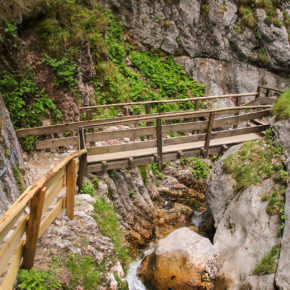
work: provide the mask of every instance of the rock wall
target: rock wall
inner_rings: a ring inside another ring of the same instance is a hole
[[[285,89],[289,83],[288,76],[290,64],[290,53],[287,30],[283,25],[281,28],[265,25],[266,12],[262,9],[257,9],[257,29],[251,29],[243,26],[243,33],[239,33],[236,28],[238,17],[238,8],[233,0],[224,1],[220,0],[216,1],[212,0],[207,1],[209,9],[205,16],[201,11],[201,1],[177,0],[179,1],[125,0],[118,1],[112,0],[101,0],[100,2],[109,8],[121,18],[130,35],[134,38],[134,42],[142,49],[160,50],[177,57],[177,61],[198,81],[207,84],[207,94],[219,94],[224,93],[252,91],[256,89],[258,84],[266,85]],[[255,59],[259,50],[264,52],[267,61],[262,62]],[[278,9],[278,15],[282,20],[282,12]],[[289,6],[284,8],[289,12]]]
[[[285,195],[285,212],[286,216],[285,227],[282,240],[277,235],[280,229],[280,219],[278,215],[268,215],[266,211],[268,203],[263,201],[262,197],[269,192],[273,192],[275,184],[270,178],[264,180],[261,185],[251,186],[245,190],[235,193],[233,189],[236,183],[232,176],[224,171],[222,167],[224,160],[230,154],[237,151],[242,145],[238,145],[231,148],[216,164],[208,178],[208,188],[206,194],[207,200],[213,215],[215,222],[216,232],[214,238],[214,246],[216,251],[220,254],[224,261],[220,271],[227,277],[230,282],[230,289],[276,289],[276,285],[279,289],[289,289],[290,285],[289,240],[290,227],[289,212],[290,207],[289,186],[289,182]],[[253,274],[256,266],[270,250],[274,246],[281,243],[281,251],[277,271],[272,274],[262,275],[258,276]],[[271,121],[273,129],[275,133],[275,141],[277,145],[284,147],[284,162],[289,173],[289,151],[290,121],[286,120],[275,122],[273,118]]]
[[[0,118],[1,122],[0,131],[0,175],[4,171],[9,161],[11,154],[11,149],[14,152],[11,160],[11,164],[7,170],[0,179],[0,217],[4,214],[7,209],[13,204],[20,194],[19,187],[24,181],[21,175],[24,173],[24,165],[22,157],[22,151],[12,124],[7,110],[1,97],[0,98]]]

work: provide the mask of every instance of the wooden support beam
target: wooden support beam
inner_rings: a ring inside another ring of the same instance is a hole
[[[209,157],[208,156],[208,150],[210,142],[212,131],[215,115],[216,114],[212,112],[211,114],[210,112],[210,115],[208,123],[208,128],[207,130],[205,142],[204,149],[205,158]]]
[[[146,115],[150,115],[151,111],[151,104],[145,104],[145,109]],[[152,126],[152,122],[147,122],[147,127],[148,127]]]
[[[74,217],[74,200],[76,184],[76,163],[77,163],[75,159],[74,159],[70,161],[67,166],[66,176],[67,176],[66,180],[67,182],[66,187],[67,185],[66,194],[66,214],[68,217],[68,218],[72,220]]]
[[[270,89],[268,87],[266,90],[266,97],[270,97]]]
[[[102,170],[105,172],[107,170],[108,166],[107,161],[102,161]]]
[[[241,104],[241,97],[240,96],[236,96],[235,106],[236,105],[238,108]],[[233,128],[236,129],[237,127],[237,125],[234,125]],[[239,110],[236,114],[235,112],[235,115],[239,115]]]
[[[180,151],[178,151],[178,158],[182,158],[184,156],[184,152]]]
[[[129,168],[133,168],[134,166],[134,158],[132,157],[130,157],[128,158]]]
[[[34,259],[36,251],[37,240],[40,226],[43,207],[44,200],[45,196],[46,189],[45,187],[35,194],[31,201],[29,218],[26,233],[26,242],[23,257],[23,262],[22,267],[25,269],[30,269],[33,267]]]
[[[256,94],[255,99],[259,98],[260,96],[261,91],[261,87],[259,85],[257,88],[257,96]]]
[[[78,176],[77,182],[78,186],[78,190],[80,191],[82,186],[84,175],[85,177],[87,166],[87,153],[86,153],[80,157],[80,162]],[[84,149],[86,149],[86,144],[84,127],[79,127],[79,148]]]
[[[157,118],[156,121],[156,127],[157,145],[157,153],[159,158],[158,163],[159,170],[162,170],[163,163],[162,156],[162,127],[161,118]]]

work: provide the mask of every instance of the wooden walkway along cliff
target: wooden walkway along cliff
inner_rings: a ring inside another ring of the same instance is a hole
[[[161,114],[156,118],[150,116],[123,121],[114,121],[106,123],[80,127],[79,135],[81,148],[87,149],[88,155],[87,160],[88,172],[97,172],[120,168],[128,168],[154,162],[158,162],[160,169],[164,163],[183,157],[197,156],[201,155],[206,156],[216,154],[225,149],[230,145],[261,138],[261,133],[267,129],[267,122],[261,123],[260,119],[270,116],[270,105],[265,106],[247,106],[191,112],[168,114]],[[89,133],[88,129],[92,129],[96,130],[103,126],[139,124],[143,124],[143,127],[128,128],[120,129],[117,131]],[[98,146],[94,147],[95,142],[115,140],[123,138],[131,139],[130,143],[115,145]],[[194,121],[198,118],[203,119],[203,121]],[[168,138],[169,135],[178,137]],[[155,121],[155,126],[150,125]],[[241,123],[242,127],[236,128]],[[181,136],[187,133],[191,135]]]
[[[201,102],[205,101],[207,102],[219,99],[231,99],[236,106],[273,105],[276,97],[275,93],[279,93],[280,90],[261,87],[258,87],[258,91],[254,92],[239,94],[230,94],[218,96],[198,97],[183,99],[177,99],[141,102],[114,104],[102,105],[80,108],[80,112],[86,112],[87,120],[65,124],[62,124],[32,128],[20,129],[16,131],[18,138],[24,138],[30,136],[38,136],[39,139],[36,142],[35,149],[38,150],[57,148],[69,146],[73,146],[75,147],[79,145],[78,131],[79,127],[90,125],[103,124],[102,128],[105,129],[105,124],[112,121],[127,121],[138,118],[143,118],[144,115],[125,116],[106,119],[102,119],[92,120],[93,112],[99,109],[110,108],[114,107],[121,108],[131,107],[136,106],[145,106],[146,116],[156,119],[159,115],[158,113],[151,113],[151,109],[153,105],[173,103],[188,102],[194,103],[194,107],[195,111],[201,110],[200,109]],[[249,103],[245,102],[247,97],[251,97],[255,99]],[[166,113],[170,115],[175,113]]]

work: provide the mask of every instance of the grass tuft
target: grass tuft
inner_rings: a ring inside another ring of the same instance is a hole
[[[274,273],[276,271],[277,263],[279,257],[280,251],[280,245],[277,245],[273,247],[269,253],[265,255],[263,259],[258,264],[255,269],[253,273],[255,275],[262,275]]]
[[[290,116],[290,90],[289,88],[286,92],[281,95],[275,104],[272,109],[272,113],[277,121],[283,119],[288,119]]]

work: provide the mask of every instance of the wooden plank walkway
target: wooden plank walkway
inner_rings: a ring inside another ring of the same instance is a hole
[[[88,165],[106,161],[113,161],[139,157],[152,155],[157,154],[157,147],[153,147],[155,148],[150,148],[133,150],[120,152],[101,154],[88,156],[87,159]],[[236,144],[251,140],[256,140],[262,138],[259,134],[255,133],[246,134],[237,136],[235,136],[222,138],[212,139],[210,143],[210,147]],[[198,141],[196,142],[192,142],[180,144],[163,146],[163,154],[184,151],[192,149],[204,148],[204,141]]]

